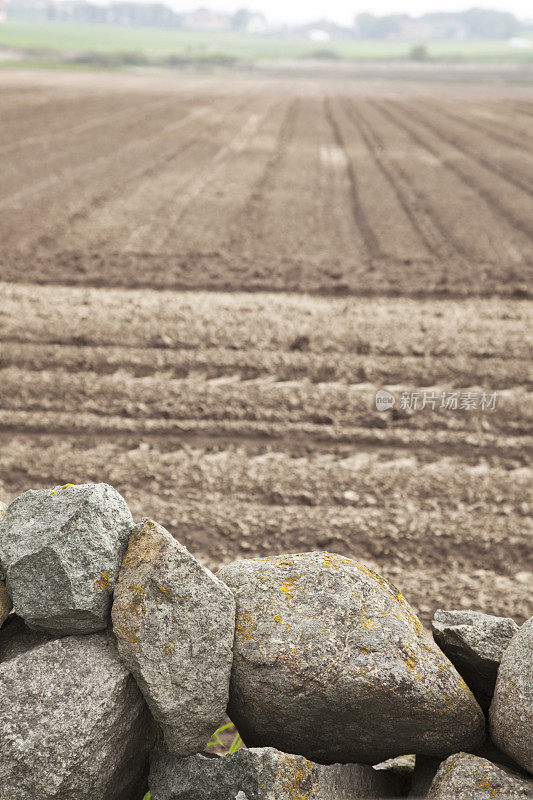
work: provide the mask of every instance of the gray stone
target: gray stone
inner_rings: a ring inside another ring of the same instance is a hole
[[[2,800],[136,800],[143,796],[147,782],[147,750],[153,746],[155,731],[146,705],[132,677],[121,663],[112,637],[105,632],[91,635],[61,638],[44,643],[0,665],[0,783]]]
[[[533,616],[516,633],[504,654],[499,668],[494,696],[490,709],[490,721],[491,735],[495,744],[529,773],[533,773]]]
[[[167,752],[157,750],[152,753],[149,782],[152,800],[232,800],[243,795],[249,800],[356,800],[360,798],[383,798],[396,796],[397,783],[388,776],[377,771],[366,765],[352,764],[323,766],[311,762],[301,756],[282,753],[272,748],[242,749],[233,754],[222,757],[200,754],[183,759],[178,759]]]
[[[178,756],[188,756],[203,750],[211,735],[224,719],[228,700],[235,621],[235,602],[232,592],[208,570],[204,567],[162,527],[146,518],[134,529],[117,582],[112,612],[113,627],[123,662],[133,674],[154,716],[163,731],[168,749]]]
[[[57,487],[53,490],[27,491],[11,503],[0,526],[0,562],[5,570],[7,587],[13,601],[14,610],[32,628],[58,635],[93,632],[107,627],[113,588],[133,524],[131,514],[119,492],[105,484],[86,484]]]
[[[0,633],[0,664],[29,651],[38,646],[51,640],[53,636],[44,632],[30,630],[23,619],[14,614],[10,614],[5,624]]]
[[[0,628],[7,618],[12,608],[11,598],[9,597],[5,583],[5,577],[2,568],[0,563]],[[6,504],[0,501],[0,521],[1,521],[7,508]]]
[[[513,759],[506,753],[504,752],[493,743],[490,735],[487,735],[485,742],[479,747],[470,751],[474,754],[490,761],[500,766],[506,767],[515,772],[521,773],[527,777],[527,772]]]
[[[321,552],[235,562],[220,571],[219,576],[234,590],[237,602],[237,621],[228,713],[248,747],[268,746],[303,755],[317,763],[364,762],[373,764],[408,752],[445,757],[451,753],[480,743],[484,736],[484,717],[468,687],[425,630],[400,592],[377,573],[344,557]]]
[[[479,612],[456,610],[450,611],[436,610],[432,624],[433,635],[436,642],[463,677],[483,709],[488,710],[493,694],[499,665],[504,652],[519,627],[512,619],[488,615]]]
[[[520,798],[533,798],[533,781],[516,774],[509,770],[498,766],[487,760],[471,754],[461,752],[451,756],[441,764],[430,787],[427,797],[433,800],[498,800],[514,800]]]

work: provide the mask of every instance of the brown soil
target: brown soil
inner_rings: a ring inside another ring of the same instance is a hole
[[[152,515],[212,567],[235,558],[320,548],[348,555],[374,566],[399,586],[427,624],[436,607],[474,608],[524,619],[533,613],[531,531],[531,303],[527,298],[532,263],[533,102],[528,87],[347,80],[197,77],[142,77],[0,73],[0,150],[0,499],[8,501],[27,488],[105,479],[123,493],[136,517]],[[441,409],[441,392],[498,392],[496,409]],[[437,394],[436,408],[401,409],[403,391]],[[398,397],[394,411],[376,411],[375,392],[384,385]]]
[[[530,291],[533,260],[533,141],[531,96],[528,87],[401,82],[382,80],[334,80],[196,77],[140,78],[89,76],[22,76],[7,72],[0,75],[0,164],[3,176],[0,203],[0,271],[5,280],[76,285],[229,290],[302,290],[330,294],[437,296],[522,296]]]
[[[531,528],[529,524],[531,475],[527,459],[531,421],[531,375],[523,332],[531,322],[530,302],[502,300],[327,299],[293,295],[188,293],[2,285],[2,292],[0,493],[7,501],[26,488],[74,482],[106,480],[123,492],[136,517],[152,515],[212,567],[242,556],[322,548],[349,555],[374,565],[401,587],[427,623],[436,606],[474,607],[525,619],[531,612]],[[499,392],[495,410],[440,409],[376,411],[375,390],[387,384],[400,400],[402,391]]]

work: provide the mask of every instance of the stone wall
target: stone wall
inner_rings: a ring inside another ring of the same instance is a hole
[[[411,796],[474,798],[533,797],[533,617],[520,628],[511,620],[468,611],[436,611],[430,636],[398,589],[365,565],[325,551],[237,561],[212,574],[156,522],[146,518],[136,525],[120,493],[104,483],[26,491],[0,512],[0,800],[142,800],[149,786],[153,800],[352,800],[356,798]],[[207,742],[228,713],[247,747],[221,758],[206,751]]]

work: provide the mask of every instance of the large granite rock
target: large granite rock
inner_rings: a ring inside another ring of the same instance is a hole
[[[30,630],[23,619],[14,614],[10,614],[4,626],[0,632],[0,664],[29,651],[38,646],[51,640],[53,636],[44,632]]]
[[[51,640],[0,664],[0,797],[9,800],[139,800],[147,786],[147,749],[153,746],[155,732],[147,707],[132,677],[120,662],[114,640],[106,633]]]
[[[232,592],[199,562],[162,527],[148,518],[134,528],[116,586],[112,612],[113,626],[122,660],[135,677],[155,718],[162,728],[168,749],[178,756],[186,756],[201,751],[224,718],[228,700],[235,621],[235,602]]]
[[[514,759],[495,745],[490,736],[490,731],[486,737],[485,742],[479,747],[472,749],[472,754],[479,756],[499,766],[506,767],[512,771],[520,773],[527,777],[527,771],[522,768]]]
[[[7,618],[12,608],[12,604],[11,599],[8,594],[5,582],[5,576],[0,563],[0,627]],[[5,504],[0,501],[0,523],[8,506]]]
[[[441,764],[430,787],[427,797],[433,800],[499,800],[514,800],[533,797],[533,781],[516,774],[509,770],[498,766],[487,760],[474,755],[461,752],[451,756]]]
[[[522,625],[511,641],[502,658],[498,673],[494,696],[490,709],[490,728],[493,742],[529,773],[533,773],[533,617]]]
[[[371,569],[343,557],[326,553],[310,553],[234,562],[220,571],[219,575],[234,591],[237,602],[237,621],[228,713],[248,746],[270,746],[323,763],[377,762],[409,752],[446,757],[450,753],[479,744],[484,736],[484,716],[467,686],[427,633],[399,591]]]
[[[152,800],[233,800],[244,797],[248,800],[356,800],[360,798],[383,798],[397,796],[395,780],[365,765],[351,764],[326,766],[315,764],[300,756],[282,753],[272,748],[242,749],[231,755],[220,757],[200,754],[179,760],[166,752],[156,750],[152,753],[149,782]]]
[[[30,627],[59,635],[94,632],[107,626],[113,588],[133,524],[131,514],[119,492],[105,484],[86,484],[57,487],[52,490],[27,491],[11,503],[0,526],[0,562],[6,573],[6,582],[16,613],[24,619]]]
[[[512,619],[493,616],[478,612],[457,610],[449,611],[437,610],[432,621],[433,636],[436,642],[463,677],[483,709],[488,710],[492,699],[499,665],[504,652],[519,627]]]

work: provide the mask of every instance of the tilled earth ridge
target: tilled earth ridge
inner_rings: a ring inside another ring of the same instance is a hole
[[[320,298],[289,294],[189,293],[2,284],[1,292],[0,373],[0,497],[7,502],[27,488],[106,480],[123,494],[137,520],[146,515],[158,520],[212,569],[239,557],[321,549],[349,556],[373,566],[399,586],[427,625],[437,607],[475,609],[523,620],[532,614],[531,503],[531,373],[530,354],[531,303],[518,299],[418,300],[403,298]],[[478,408],[441,409],[439,401],[419,409],[425,399],[451,393],[475,395]],[[394,410],[377,412],[374,393],[384,385],[397,396]],[[495,408],[479,408],[482,393],[495,397]],[[417,408],[401,408],[403,395],[417,398]]]
[[[0,276],[5,280],[39,283],[184,289],[303,291],[346,296],[529,296],[533,262],[533,142],[531,93],[528,85],[452,84],[359,79],[323,81],[309,78],[219,77],[140,78],[136,85],[128,76],[25,76],[7,71],[0,76],[0,166],[2,177],[0,204]]]

